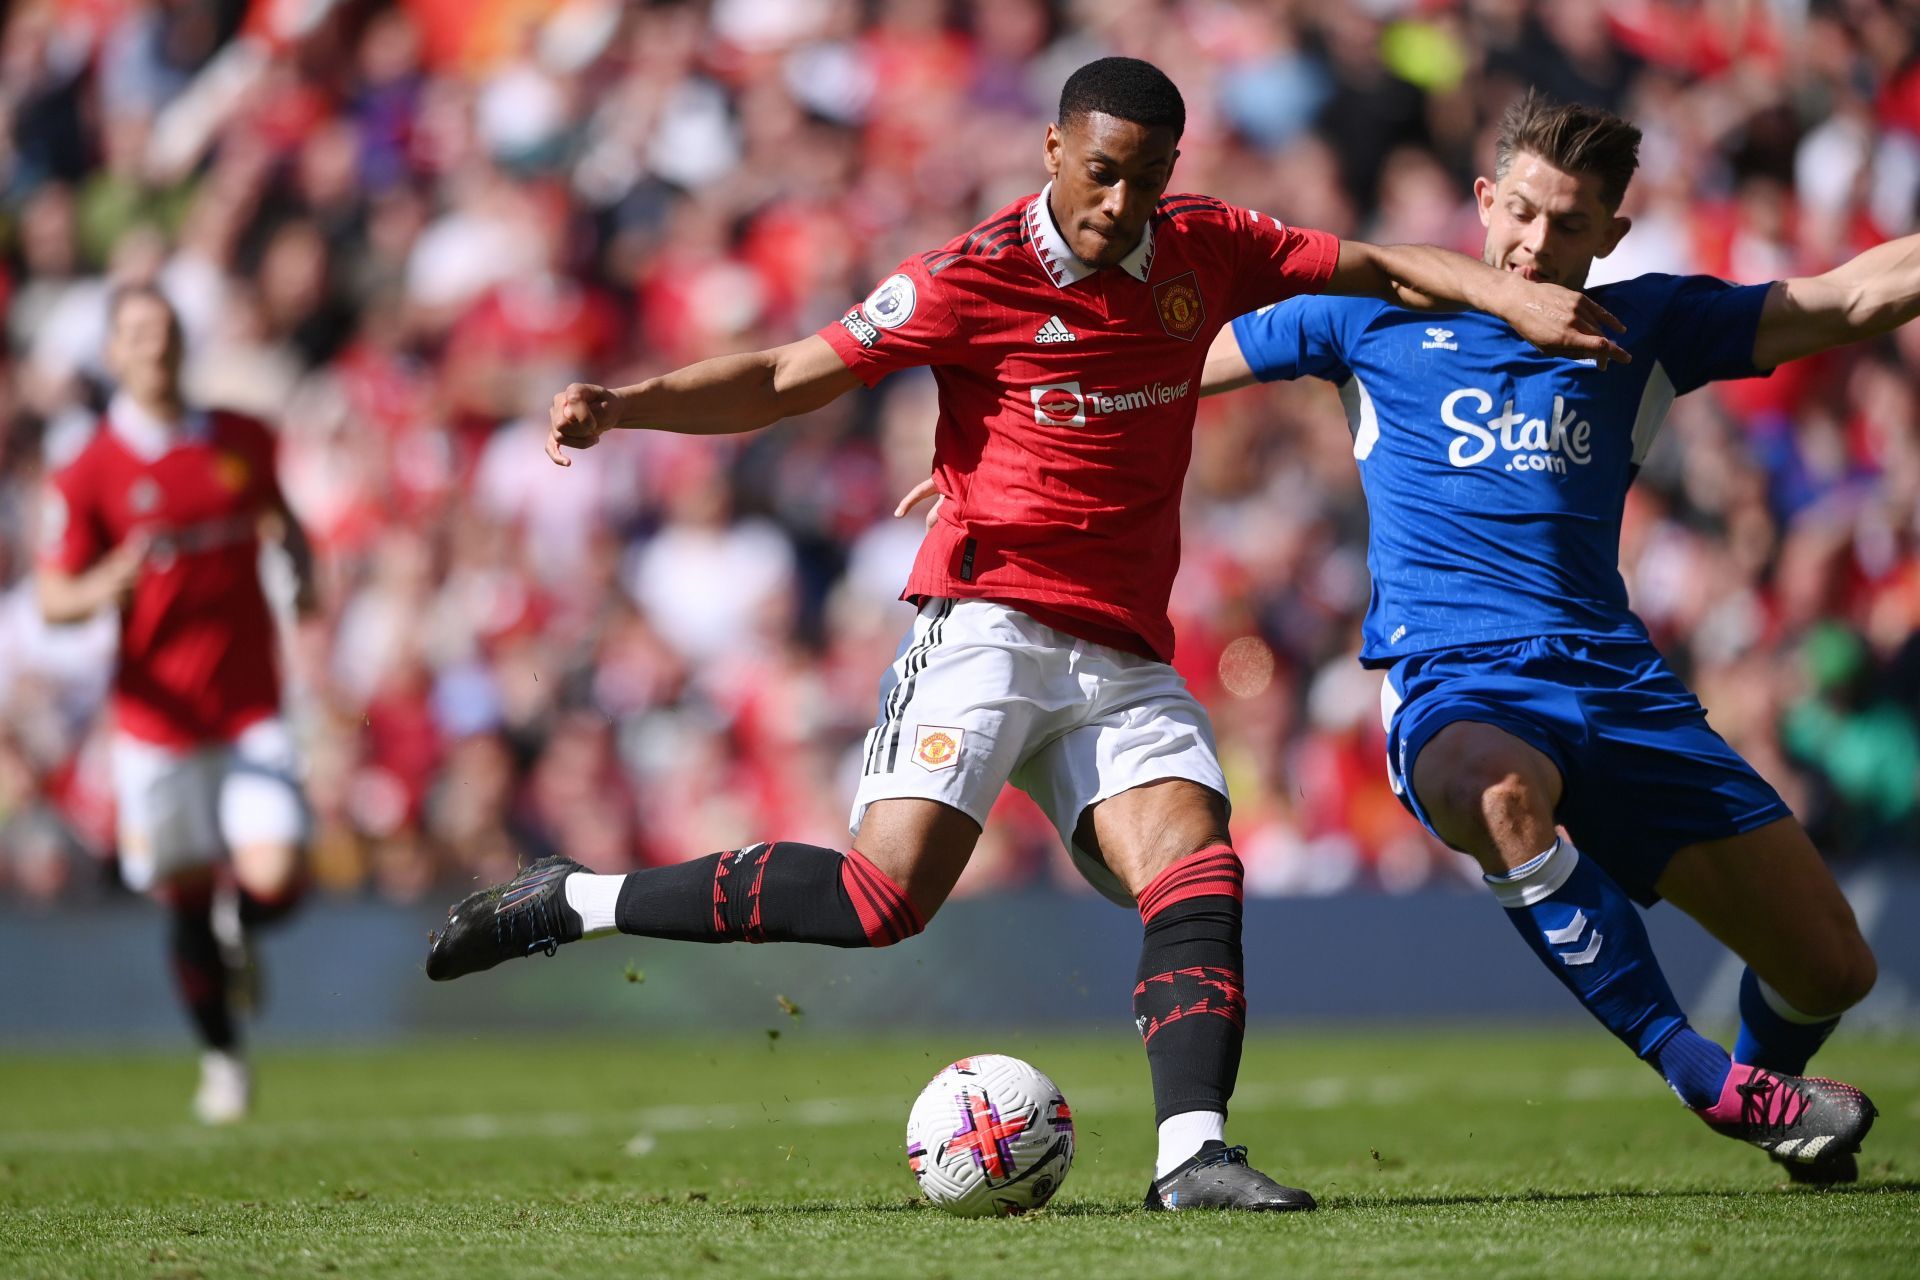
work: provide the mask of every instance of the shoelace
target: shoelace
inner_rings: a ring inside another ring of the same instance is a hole
[[[1200,1169],[1224,1165],[1246,1165],[1248,1161],[1248,1148],[1243,1145],[1235,1145],[1207,1155],[1198,1160],[1194,1167],[1196,1171]]]
[[[552,911],[550,902],[538,895],[525,896],[504,908],[496,907],[493,920],[497,938],[505,941],[505,935],[513,931],[515,925],[526,924],[530,935],[522,954],[529,956],[542,950],[549,959],[556,955],[561,941],[558,935],[556,913]]]
[[[1806,1109],[1809,1101],[1797,1091],[1770,1075],[1763,1075],[1737,1087],[1742,1097],[1741,1125],[1750,1129],[1785,1131],[1797,1122]]]

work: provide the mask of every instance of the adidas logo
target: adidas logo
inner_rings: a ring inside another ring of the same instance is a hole
[[[1077,336],[1065,326],[1058,316],[1050,316],[1035,334],[1034,341],[1039,344],[1057,344],[1077,341]]]

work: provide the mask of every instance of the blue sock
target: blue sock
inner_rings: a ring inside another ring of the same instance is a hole
[[[1800,1013],[1774,991],[1759,980],[1750,967],[1743,972],[1739,991],[1740,1029],[1733,1057],[1744,1064],[1796,1076],[1804,1073],[1808,1062],[1838,1024],[1840,1017],[1818,1018]]]
[[[1685,1105],[1697,1110],[1712,1106],[1718,1101],[1733,1062],[1724,1048],[1684,1025],[1649,1055],[1648,1060],[1662,1075]]]
[[[1708,1106],[1717,1101],[1731,1062],[1724,1050],[1692,1032],[1660,969],[1637,909],[1621,888],[1597,865],[1581,857],[1569,841],[1559,840],[1549,850],[1503,876],[1484,877],[1512,922],[1542,962],[1608,1030],[1656,1068],[1688,1106]]]

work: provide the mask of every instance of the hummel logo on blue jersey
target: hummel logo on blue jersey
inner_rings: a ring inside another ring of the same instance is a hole
[[[1050,344],[1069,343],[1077,340],[1077,335],[1068,329],[1057,315],[1051,316],[1035,334],[1034,341],[1040,344]]]
[[[1422,343],[1422,348],[1427,350],[1440,349],[1455,351],[1459,349],[1457,342],[1453,341],[1455,331],[1438,327],[1429,327],[1425,331],[1430,340]]]

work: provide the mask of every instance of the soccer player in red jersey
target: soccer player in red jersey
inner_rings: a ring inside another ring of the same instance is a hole
[[[1547,350],[1605,359],[1622,354],[1600,331],[1612,318],[1571,291],[1538,285],[1438,249],[1351,244],[1199,195],[1166,196],[1185,116],[1179,91],[1150,63],[1109,57],[1070,76],[1044,148],[1050,183],[938,250],[910,258],[846,316],[814,335],[770,351],[716,358],[619,391],[577,383],[554,398],[548,452],[557,464],[617,426],[716,435],[754,430],[910,366],[931,366],[941,400],[934,470],[944,501],[903,593],[920,611],[882,685],[878,720],[867,739],[848,852],[774,841],[626,876],[599,876],[551,857],[457,905],[429,950],[428,976],[448,979],[607,931],[699,941],[804,941],[844,946],[885,946],[918,932],[957,882],[996,795],[1010,781],[1041,804],[1088,880],[1118,903],[1139,909],[1146,930],[1133,1004],[1153,1076],[1161,1149],[1146,1201],[1151,1208],[1308,1209],[1313,1197],[1255,1172],[1224,1138],[1224,1118],[1239,1063],[1245,1008],[1241,982],[1241,865],[1229,842],[1226,791],[1207,716],[1172,669],[1167,601],[1179,556],[1178,510],[1202,365],[1212,336],[1235,315],[1298,293],[1325,290],[1494,310]]]
[[[111,300],[106,363],[119,385],[96,435],[46,491],[36,587],[41,610],[53,624],[79,621],[106,607],[120,612],[119,652],[112,690],[113,764],[122,878],[169,908],[171,955],[179,992],[206,1047],[194,1111],[207,1124],[242,1120],[250,1105],[251,1079],[239,1049],[234,1005],[248,979],[245,930],[287,914],[299,895],[307,813],[294,774],[293,743],[280,719],[275,627],[257,570],[262,523],[277,531],[295,570],[297,608],[310,613],[314,597],[309,546],[276,481],[274,436],[262,423],[235,414],[188,409],[180,391],[182,337],[177,315],[164,296],[148,286],[122,288]]]

